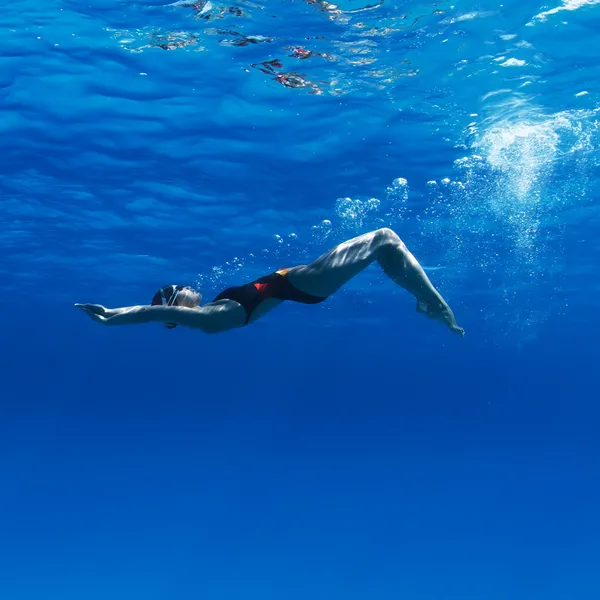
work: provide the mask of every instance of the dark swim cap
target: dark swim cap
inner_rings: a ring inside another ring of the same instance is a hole
[[[162,305],[169,306],[174,306],[179,292],[183,290],[185,286],[167,285],[159,289],[154,296],[151,303],[152,306]],[[165,323],[164,326],[169,329],[174,329],[177,325],[173,323]]]

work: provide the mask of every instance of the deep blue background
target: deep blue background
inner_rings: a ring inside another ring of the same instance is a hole
[[[239,3],[243,15],[222,12],[220,3],[197,15],[191,7],[145,2],[12,2],[0,15],[0,171],[2,352],[0,358],[0,599],[240,599],[593,599],[600,594],[598,339],[599,111],[598,32],[600,8],[594,1],[508,2],[500,7],[463,1],[430,5],[389,1],[367,12],[335,13],[304,2]],[[156,326],[102,329],[72,307],[73,302],[97,302],[110,306],[145,303],[164,283],[196,284],[209,299],[224,286],[313,258],[341,240],[379,226],[393,226],[422,262],[468,332],[464,341],[415,314],[414,300],[372,268],[322,306],[285,305],[254,326],[214,337]],[[296,73],[319,87],[288,88],[272,78],[278,72]],[[236,47],[237,34],[273,37],[269,42]],[[301,46],[326,54],[301,60],[288,48]],[[157,45],[193,37],[196,44],[164,51]],[[273,76],[250,65],[280,60]],[[344,0],[343,9],[360,9],[359,0]]]

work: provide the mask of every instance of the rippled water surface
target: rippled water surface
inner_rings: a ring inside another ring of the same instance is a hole
[[[600,2],[596,0],[405,2],[391,0],[135,1],[16,0],[0,10],[0,289],[4,314],[2,368],[0,532],[0,597],[23,598],[461,598],[595,598],[598,594],[597,458],[597,374],[600,138]],[[305,263],[349,237],[383,226],[397,230],[452,306],[468,335],[461,341],[414,313],[414,302],[373,267],[319,307],[285,306],[253,327],[208,339],[196,333],[162,327],[101,329],[72,308],[73,302],[97,302],[110,306],[144,304],[163,283],[194,284],[207,297],[283,266]]]

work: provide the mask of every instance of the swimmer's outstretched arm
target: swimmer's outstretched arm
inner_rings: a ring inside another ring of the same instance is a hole
[[[185,307],[157,306],[143,305],[110,309],[98,304],[74,304],[95,321],[104,325],[127,325],[142,324],[154,322],[165,323],[171,323],[200,330],[206,333],[218,333],[239,325],[233,322],[223,306],[215,305],[193,309]]]

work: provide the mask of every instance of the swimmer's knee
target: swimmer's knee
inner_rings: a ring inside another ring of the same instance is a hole
[[[378,243],[385,244],[391,241],[394,237],[397,237],[395,233],[391,229],[387,227],[383,227],[374,231],[373,234],[374,238]]]
[[[374,232],[374,236],[377,243],[380,247],[399,246],[403,249],[405,249],[405,245],[397,234],[391,229],[387,227],[378,229]]]

